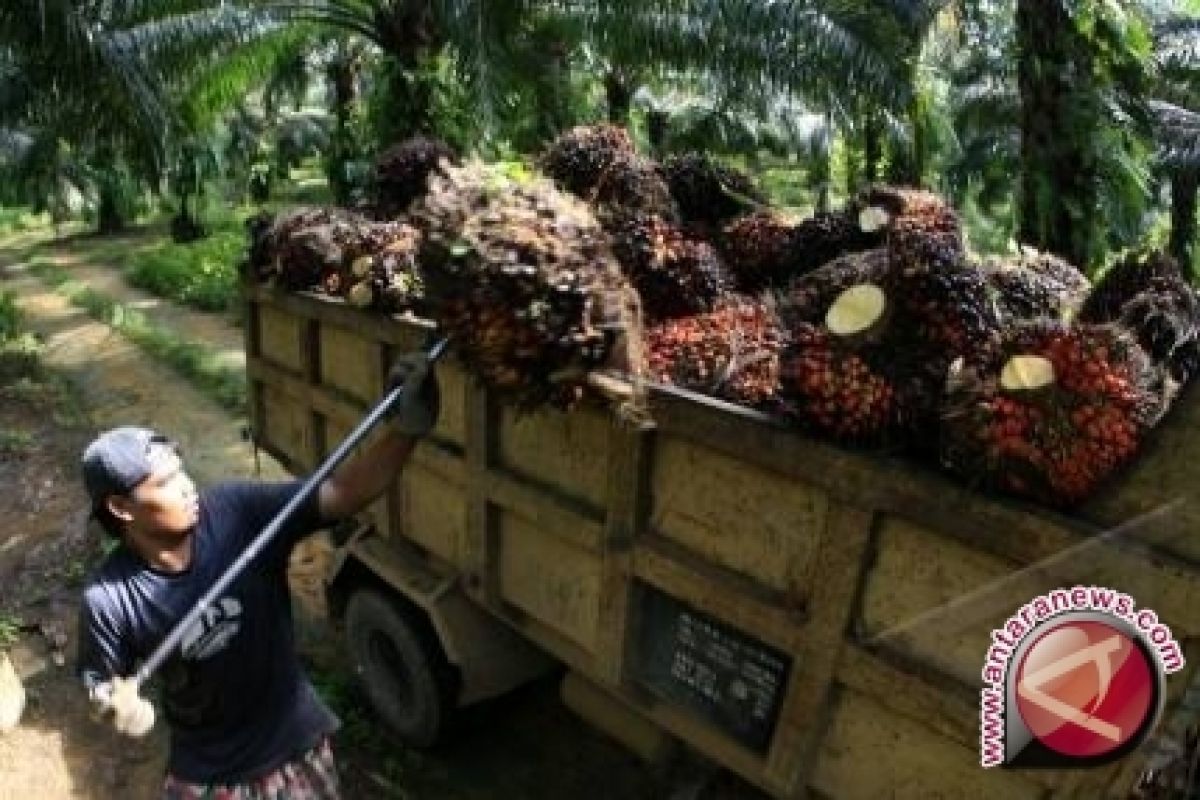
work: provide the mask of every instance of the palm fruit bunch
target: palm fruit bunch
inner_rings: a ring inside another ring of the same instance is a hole
[[[450,145],[440,139],[418,136],[405,140],[388,148],[378,155],[374,162],[370,181],[378,216],[388,218],[401,214],[426,191],[428,177],[444,159],[450,163],[458,163],[458,154]]]
[[[1092,289],[1091,283],[1081,270],[1061,257],[1026,246],[1021,246],[1018,257],[1018,262],[1022,267],[1058,284],[1065,293],[1074,296],[1085,297]]]
[[[792,275],[802,275],[826,264],[841,256],[881,247],[884,241],[882,226],[873,215],[867,215],[861,220],[863,210],[853,203],[843,210],[820,212],[799,222],[794,228],[791,243],[790,263]],[[869,221],[865,230],[863,226],[864,221]]]
[[[943,270],[959,267],[966,260],[966,250],[958,215],[941,197],[929,191],[877,185],[865,191],[859,199],[859,225],[868,229],[882,226],[886,231],[887,245],[893,266],[903,274]]]
[[[860,223],[868,229],[883,225],[887,232],[886,246],[889,262],[886,291],[905,317],[905,324],[926,358],[932,358],[944,365],[996,332],[1002,326],[999,310],[992,301],[986,274],[969,262],[956,213],[938,196],[926,191],[875,186],[861,197]]]
[[[1147,254],[1131,254],[1106,272],[1084,303],[1079,316],[1085,322],[1118,322],[1134,332],[1139,342],[1157,363],[1163,365],[1178,384],[1186,384],[1200,367],[1200,298],[1185,278],[1177,261],[1160,251]]]
[[[979,266],[995,296],[999,311],[1006,321],[1014,321],[1047,318],[1052,319],[1066,319],[1073,316],[1086,294],[1070,290],[1061,283],[1045,273],[1028,268],[1021,262],[1005,261],[998,259],[988,259]]]
[[[966,478],[993,488],[1065,508],[1084,499],[1107,477],[1133,458],[1143,433],[1160,418],[1163,407],[1160,391],[1161,375],[1131,335],[1118,325],[1068,324],[1050,319],[1019,323],[957,361],[948,377],[941,438],[943,463]]]
[[[1058,256],[1023,247],[1015,260],[988,258],[978,267],[986,273],[988,282],[994,293],[1001,313],[1006,319],[1015,321],[1044,318],[1057,319],[1069,319],[1075,316],[1091,288],[1090,283],[1080,270]]]
[[[430,178],[430,191],[413,213],[425,231],[421,257],[430,311],[455,343],[458,354],[468,368],[499,395],[525,410],[546,404],[568,409],[582,398],[588,371],[607,365],[620,332],[634,327],[627,315],[636,305],[636,294],[622,275],[601,227],[584,203],[559,191],[546,179],[517,183],[495,168],[475,162],[446,169]]]
[[[389,313],[419,308],[425,295],[419,265],[421,235],[417,229],[407,224],[390,223],[387,238],[379,247],[352,259],[346,277],[349,287],[345,294],[347,301],[357,307]]]
[[[309,289],[319,284],[323,263],[310,263],[309,253],[299,246],[294,234],[307,228],[329,224],[334,221],[355,218],[355,215],[338,208],[301,206],[270,217],[259,216],[247,225],[250,238],[249,263],[254,278],[260,282],[277,282],[289,289]]]
[[[898,269],[889,250],[890,271],[885,289],[905,316],[905,322],[913,338],[925,352],[925,356],[939,358],[945,365],[997,331],[1003,326],[999,310],[991,299],[986,274],[966,263],[918,271]]]
[[[665,219],[674,221],[678,219],[678,211],[670,191],[658,165],[646,158],[635,154],[624,154],[617,157],[601,174],[594,189],[588,198],[597,208],[636,211],[657,215]]]
[[[749,176],[735,169],[725,166],[703,153],[688,153],[667,158],[662,166],[670,191],[678,205],[684,220],[712,225],[719,224],[752,208],[763,205],[766,201],[765,196]]]
[[[792,277],[794,242],[796,227],[794,222],[776,211],[762,210],[743,215],[725,225],[718,240],[723,254],[737,278],[740,288],[746,291],[754,291],[772,286],[781,286]]]
[[[673,385],[749,407],[767,411],[774,411],[779,382],[779,356],[783,343],[783,332],[770,301],[731,295],[721,301],[713,311],[663,321],[648,327],[645,334],[648,377],[663,384]]]
[[[606,227],[611,238],[613,251],[624,272],[640,295],[643,313],[647,319],[653,321],[710,311],[721,297],[732,289],[732,279],[714,248],[708,243],[688,237],[678,226],[656,215],[636,212],[625,212],[609,216]]]
[[[542,171],[564,189],[580,197],[588,196],[599,182],[601,175],[621,157],[634,155],[636,151],[634,142],[625,128],[610,124],[588,126],[578,126],[563,133],[550,144],[541,156],[540,165]]]
[[[885,291],[889,269],[887,250],[879,249],[846,255],[796,279],[782,296],[779,313],[788,339],[779,363],[782,412],[810,430],[848,442],[877,443],[890,439],[903,417],[901,389],[906,377],[906,351],[894,347],[893,338],[898,327]]]

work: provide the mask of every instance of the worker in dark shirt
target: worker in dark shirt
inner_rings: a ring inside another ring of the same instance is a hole
[[[172,736],[163,798],[220,798],[224,800],[304,800],[339,796],[330,740],[339,723],[305,678],[296,651],[286,567],[294,544],[317,529],[361,511],[383,493],[405,463],[415,443],[435,426],[439,408],[436,378],[423,353],[402,357],[391,377],[391,387],[406,386],[383,435],[361,455],[342,465],[301,505],[272,542],[186,632],[180,647],[159,670],[161,707]],[[98,520],[119,542],[84,589],[78,669],[94,705],[125,735],[143,736],[154,726],[154,705],[138,695],[135,683],[127,679],[303,485],[302,480],[280,483],[229,482],[198,492],[185,471],[174,444],[148,429],[125,427],[105,432],[88,446],[83,457],[83,476]]]

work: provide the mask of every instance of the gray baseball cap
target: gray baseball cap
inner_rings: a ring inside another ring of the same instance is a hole
[[[113,495],[126,495],[151,474],[157,459],[159,446],[175,449],[174,443],[166,437],[150,429],[128,426],[106,431],[90,443],[85,450],[82,459],[83,479],[94,509],[102,507],[104,500]]]

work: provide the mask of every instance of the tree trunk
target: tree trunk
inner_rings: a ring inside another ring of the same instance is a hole
[[[357,60],[352,54],[341,54],[330,66],[330,75],[334,90],[334,105],[335,127],[327,176],[335,202],[341,206],[349,202],[350,188],[347,171],[347,164],[353,157],[351,122],[354,104],[357,97]]]
[[[917,187],[923,186],[928,157],[928,135],[918,99],[914,99],[908,110],[909,123],[911,130],[911,142],[908,147],[900,146],[891,148],[887,179],[893,184]]]
[[[1085,90],[1093,72],[1093,54],[1066,11],[1063,0],[1018,0],[1016,11],[1021,135],[1018,236],[1021,240],[1058,255],[1084,269],[1091,264],[1097,244],[1093,232],[1097,210],[1096,191],[1097,167],[1087,140],[1101,120]]]
[[[569,48],[567,43],[557,40],[537,42],[541,49],[539,60],[543,73],[533,84],[537,117],[535,128],[539,146],[552,140],[572,123],[569,105],[570,79]]]
[[[669,115],[666,111],[652,110],[647,113],[647,134],[650,146],[655,154],[660,156],[665,153],[669,128]]]
[[[609,123],[621,125],[627,125],[632,105],[633,95],[636,88],[635,81],[632,76],[619,69],[611,69],[606,73],[604,81]]]
[[[1196,224],[1197,196],[1200,185],[1200,171],[1193,169],[1175,171],[1171,179],[1171,226],[1169,244],[1169,252],[1177,260],[1187,276],[1194,283],[1198,277],[1194,270],[1194,255]]]
[[[101,181],[99,188],[98,230],[99,234],[113,234],[125,230],[126,224],[120,205],[118,190],[111,178],[106,178]]]
[[[866,117],[863,136],[864,150],[864,180],[868,185],[873,184],[878,180],[880,163],[882,159],[882,133],[880,119],[872,113]]]

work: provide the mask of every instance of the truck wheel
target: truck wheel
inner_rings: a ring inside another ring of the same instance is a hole
[[[356,673],[376,711],[404,742],[415,747],[429,747],[436,743],[453,709],[453,674],[440,645],[423,620],[377,590],[361,588],[351,596],[346,607],[345,622],[347,642]]]

